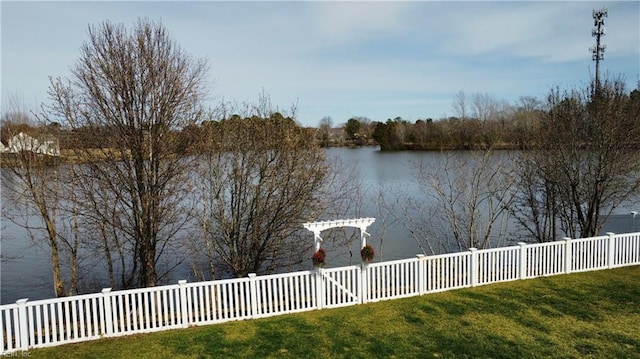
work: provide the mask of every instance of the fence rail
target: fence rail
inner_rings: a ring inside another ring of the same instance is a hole
[[[561,241],[536,244],[520,243],[516,246],[479,250],[474,249],[464,252],[430,256],[419,255],[415,258],[345,267],[263,276],[252,274],[245,278],[189,283],[181,279],[178,284],[130,290],[114,291],[108,288],[99,293],[36,301],[19,300],[14,304],[0,306],[0,355],[37,348],[111,337],[270,316],[326,308],[331,308],[413,296],[473,286],[575,272],[589,271],[640,264],[640,232],[579,239],[566,238]]]

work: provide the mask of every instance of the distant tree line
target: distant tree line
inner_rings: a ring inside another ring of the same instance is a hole
[[[554,110],[557,105],[550,97],[545,104],[531,97],[522,97],[518,104],[510,105],[494,101],[489,97],[483,96],[479,98],[493,104],[482,110],[473,111],[471,116],[460,104],[458,115],[437,120],[429,118],[412,123],[401,118],[389,119],[385,122],[374,122],[372,137],[383,150],[466,150],[491,148],[496,149],[525,149],[531,146],[531,141],[537,141],[542,126],[548,126],[546,119]],[[630,92],[620,94],[620,108],[634,108],[640,100],[640,92],[637,88]],[[629,143],[637,148],[640,144],[640,140]],[[631,122],[628,126],[638,126]]]
[[[353,116],[344,123],[334,127],[333,119],[327,116],[322,119],[316,128],[310,127],[304,128],[304,136],[307,141],[316,143],[321,147],[378,145],[384,151],[407,150],[467,150],[491,148],[496,149],[527,149],[537,137],[545,123],[545,117],[551,113],[555,105],[550,98],[544,102],[532,97],[521,97],[514,105],[498,101],[485,94],[474,94],[474,103],[487,103],[491,105],[474,105],[475,110],[466,109],[464,92],[459,92],[454,99],[454,111],[457,115],[439,119],[426,118],[411,122],[399,117],[382,122],[372,120],[363,116]],[[59,139],[61,150],[82,147],[109,147],[113,140],[110,134],[114,129],[109,126],[79,126],[69,129],[56,122],[43,126],[34,125],[28,121],[28,116],[17,114],[10,119],[7,115],[0,128],[0,139],[6,144],[9,138],[20,131],[35,136],[46,134],[55,136]],[[199,151],[206,145],[207,127],[216,121],[212,118],[198,123],[192,122],[179,129],[168,129],[165,134],[180,144],[174,149],[180,154],[187,154]],[[640,100],[640,90],[634,89],[621,95],[621,100],[629,108],[634,108]],[[633,141],[630,146],[640,146],[639,141]],[[303,127],[294,120],[296,126]],[[235,118],[241,116],[234,113]]]

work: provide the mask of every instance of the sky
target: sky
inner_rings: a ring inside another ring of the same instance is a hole
[[[261,92],[268,95],[273,106],[286,111],[296,106],[296,119],[304,126],[317,126],[322,118],[329,116],[336,127],[355,115],[379,121],[400,117],[411,122],[427,118],[437,119],[455,115],[453,105],[456,95],[462,90],[467,97],[479,92],[512,104],[524,95],[544,99],[552,88],[568,89],[585,86],[594,75],[595,67],[589,48],[594,45],[592,10],[607,7],[606,35],[601,39],[606,46],[600,72],[625,77],[629,89],[636,88],[640,75],[640,2],[537,1],[533,2],[382,1],[262,1],[252,2],[192,1],[174,2],[162,1],[56,2],[4,1],[0,2],[1,22],[1,93],[3,114],[18,102],[22,108],[36,109],[47,100],[49,77],[69,77],[71,68],[79,58],[81,45],[88,39],[87,27],[108,21],[132,27],[138,17],[161,22],[181,48],[192,57],[206,59],[210,67],[206,81],[208,106],[214,107],[221,101],[256,102]]]

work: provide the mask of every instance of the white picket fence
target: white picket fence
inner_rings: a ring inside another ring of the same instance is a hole
[[[245,278],[189,283],[183,280],[174,285],[119,291],[105,289],[98,293],[30,302],[26,299],[19,300],[14,304],[0,306],[0,355],[31,349],[111,337],[270,316],[326,308],[339,307],[501,282],[575,272],[596,270],[640,264],[640,232],[579,239],[565,239],[561,241],[538,244],[520,243],[516,246],[430,256],[419,255],[415,258],[363,265],[263,276],[252,274]]]

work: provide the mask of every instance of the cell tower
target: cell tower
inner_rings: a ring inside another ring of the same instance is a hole
[[[606,30],[604,24],[604,18],[607,18],[608,13],[606,8],[602,8],[601,10],[593,10],[594,28],[592,31],[592,36],[596,38],[596,42],[595,46],[591,47],[590,50],[592,53],[592,60],[596,62],[595,76],[596,84],[596,90],[600,89],[600,76],[599,65],[600,61],[604,59],[604,53],[607,45],[601,45],[601,37],[605,35]]]

